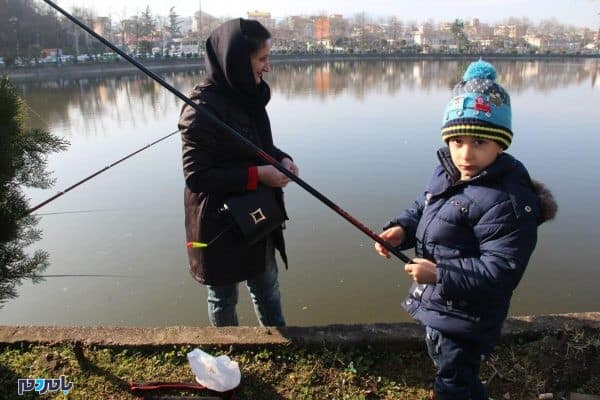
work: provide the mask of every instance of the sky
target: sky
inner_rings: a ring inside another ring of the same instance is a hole
[[[175,6],[176,13],[183,16],[190,16],[201,7],[204,12],[219,17],[247,17],[246,12],[254,10],[269,11],[275,19],[290,15],[342,14],[348,18],[364,11],[373,17],[395,16],[402,21],[425,21],[432,18],[435,22],[452,21],[456,18],[467,20],[476,17],[485,23],[494,23],[502,21],[509,17],[527,17],[535,23],[554,17],[564,24],[586,27],[597,29],[600,25],[600,0],[409,0],[368,0],[364,1],[350,0],[300,0],[292,1],[270,0],[114,0],[53,0],[60,6],[69,10],[74,5],[93,9],[100,15],[112,16],[118,19],[125,14],[129,16],[145,9],[148,4],[154,14],[167,15],[170,7]]]

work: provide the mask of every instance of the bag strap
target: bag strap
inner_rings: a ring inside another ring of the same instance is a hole
[[[226,232],[235,226],[235,222],[232,222],[226,227],[217,235],[207,243],[207,247],[214,242],[221,236]]]

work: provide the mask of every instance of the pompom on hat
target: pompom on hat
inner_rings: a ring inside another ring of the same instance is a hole
[[[463,80],[456,85],[453,90],[453,97],[445,108],[442,124],[442,138],[446,143],[451,137],[462,136],[473,136],[496,141],[503,149],[507,149],[510,145],[513,137],[511,119],[511,107],[509,94],[496,82],[497,73],[493,65],[480,59],[470,64],[463,76]]]

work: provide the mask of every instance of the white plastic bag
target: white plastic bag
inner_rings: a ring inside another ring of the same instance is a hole
[[[220,392],[224,392],[233,389],[239,385],[241,378],[239,367],[237,362],[233,361],[226,355],[215,357],[197,348],[187,354],[188,360],[192,370],[196,377],[197,382],[209,389]]]

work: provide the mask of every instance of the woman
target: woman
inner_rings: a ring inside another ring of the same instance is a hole
[[[284,207],[282,190],[290,179],[272,166],[265,163],[233,137],[220,130],[194,109],[186,105],[182,110],[179,123],[183,144],[183,163],[186,185],[184,194],[186,234],[188,241],[210,243],[205,249],[187,249],[190,267],[193,277],[208,288],[208,314],[212,326],[225,326],[238,325],[236,306],[238,298],[238,282],[246,280],[260,324],[264,326],[285,326],[285,321],[282,313],[275,255],[276,248],[287,265],[282,228],[276,229],[264,239],[250,246],[231,227],[231,220],[222,210],[224,202],[229,196],[255,190],[261,184],[273,190],[280,205]],[[265,107],[270,98],[270,88],[262,78],[263,74],[270,71],[269,54],[271,46],[270,34],[258,21],[239,19],[226,22],[213,31],[206,43],[206,55],[205,60],[207,75],[203,82],[194,88],[190,98],[269,154],[295,175],[299,172],[291,157],[274,146],[268,117]]]

